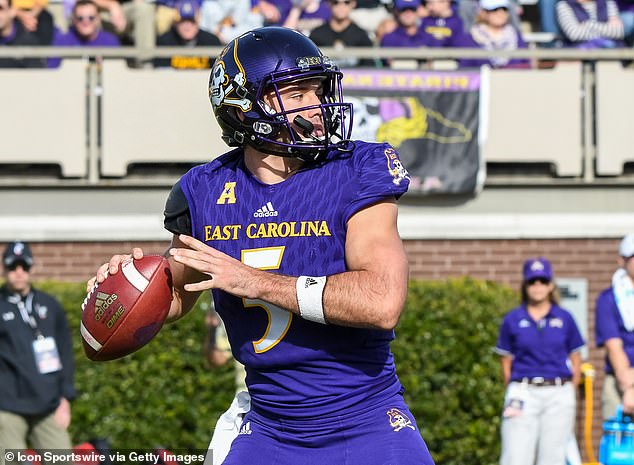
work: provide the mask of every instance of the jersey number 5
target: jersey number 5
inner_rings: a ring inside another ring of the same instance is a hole
[[[255,307],[259,307],[265,310],[268,316],[267,327],[263,336],[258,340],[252,342],[254,349],[256,353],[262,353],[268,351],[280,342],[286,334],[291,325],[293,314],[290,312],[265,301],[258,299],[249,299],[243,298],[243,304],[245,308]],[[285,248],[284,246],[241,250],[241,261],[246,265],[263,270],[272,270],[279,269],[281,263]]]

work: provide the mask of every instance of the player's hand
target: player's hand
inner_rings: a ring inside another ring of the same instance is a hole
[[[38,20],[37,16],[32,13],[31,11],[27,11],[18,9],[16,15],[26,30],[30,32],[34,32],[37,30]]]
[[[71,412],[70,403],[66,398],[61,398],[60,404],[57,408],[54,413],[54,421],[60,428],[65,429],[69,427],[71,420]]]
[[[211,247],[192,237],[185,235],[180,235],[179,240],[189,248],[170,248],[169,253],[174,260],[186,266],[194,269],[210,277],[210,279],[194,283],[185,284],[184,289],[191,292],[197,292],[217,288],[239,297],[254,298],[253,291],[248,284],[254,281],[253,274],[259,271],[246,265],[230,256]]]
[[[87,293],[91,291],[95,284],[98,284],[104,281],[109,274],[114,274],[118,271],[120,263],[133,258],[139,260],[144,256],[142,249],[134,247],[131,254],[121,254],[112,256],[108,263],[105,263],[98,268],[95,276],[88,280],[86,284]]]
[[[623,413],[630,414],[634,413],[634,388],[630,387],[624,391],[622,400],[623,406]]]
[[[279,22],[281,19],[281,15],[279,9],[273,4],[264,0],[258,1],[257,7],[264,18],[266,22],[275,23]]]

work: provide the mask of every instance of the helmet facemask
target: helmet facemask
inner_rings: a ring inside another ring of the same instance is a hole
[[[352,105],[342,101],[341,72],[335,71],[313,70],[294,77],[272,75],[268,84],[257,100],[271,118],[275,120],[276,131],[266,135],[260,134],[259,138],[264,145],[256,147],[266,153],[282,156],[297,157],[306,161],[314,161],[330,150],[345,148],[350,138],[352,119]],[[282,90],[287,85],[310,79],[321,80],[320,103],[289,109],[285,108]],[[299,114],[313,111],[319,113],[320,128],[315,128],[314,124]],[[276,100],[277,111],[273,110],[266,102],[265,93]],[[256,132],[261,127],[262,119],[252,123]],[[321,134],[315,134],[315,129],[321,129]]]
[[[231,146],[240,146],[249,145],[264,153],[286,157],[295,157],[307,161],[315,161],[333,149],[345,150],[351,137],[352,117],[352,104],[344,102],[341,81],[342,74],[334,65],[332,70],[321,64],[305,70],[299,69],[270,74],[262,83],[237,82],[231,79],[231,84],[235,90],[234,95],[242,97],[242,105],[234,103],[230,111],[217,116],[221,119],[227,118],[230,126],[239,129],[223,135],[223,139]],[[310,79],[320,79],[322,83],[322,91],[319,104],[290,109],[285,108],[281,91],[286,85]],[[324,133],[318,137],[312,134],[314,128],[312,123],[302,118],[299,113],[312,110],[319,110]],[[277,110],[268,104],[266,100],[271,98],[275,99]],[[250,102],[248,108],[243,104],[246,99]],[[220,75],[219,70],[214,70],[216,74]],[[329,61],[325,56],[323,61]]]

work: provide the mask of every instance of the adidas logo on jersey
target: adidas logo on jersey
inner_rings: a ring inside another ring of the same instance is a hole
[[[243,424],[239,432],[239,435],[251,435],[252,433],[252,431],[250,427],[250,421],[248,421],[244,424]]]
[[[265,205],[258,209],[254,212],[253,216],[257,218],[270,217],[274,217],[278,216],[278,211],[275,210],[271,202],[267,202]]]

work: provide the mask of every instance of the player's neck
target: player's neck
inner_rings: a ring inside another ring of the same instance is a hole
[[[258,179],[265,184],[277,184],[287,179],[295,173],[301,167],[303,162],[300,159],[264,154],[248,147],[244,151],[245,161],[246,168]]]

